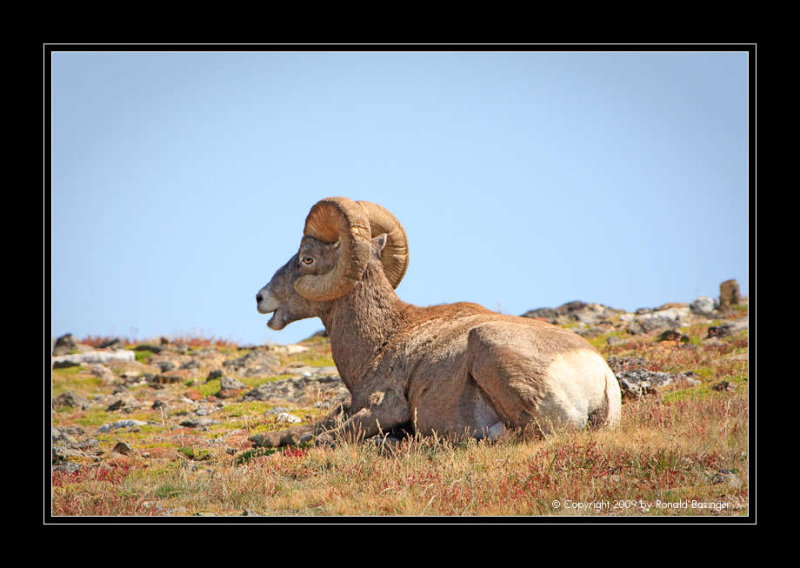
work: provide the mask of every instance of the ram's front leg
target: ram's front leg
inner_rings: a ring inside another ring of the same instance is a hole
[[[334,444],[337,439],[346,438],[368,438],[402,424],[410,420],[410,415],[407,402],[404,397],[392,390],[376,391],[369,395],[367,405],[353,412],[342,424],[319,434],[315,438],[315,442],[320,445]]]
[[[253,435],[248,438],[255,446],[270,447],[277,447],[293,445],[299,445],[313,440],[316,435],[335,427],[340,422],[347,417],[349,410],[349,406],[341,404],[338,408],[324,418],[310,424],[304,424],[273,432],[267,432]]]

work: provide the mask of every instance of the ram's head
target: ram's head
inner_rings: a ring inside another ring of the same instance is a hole
[[[258,312],[265,314],[275,312],[267,325],[274,330],[279,330],[295,320],[320,316],[326,312],[332,302],[350,292],[362,277],[371,258],[377,256],[382,264],[384,273],[393,287],[398,286],[406,271],[409,259],[407,239],[404,229],[393,215],[380,205],[363,201],[355,201],[342,197],[331,197],[320,201],[312,207],[306,219],[304,233],[298,252],[276,272],[268,284],[256,295]]]

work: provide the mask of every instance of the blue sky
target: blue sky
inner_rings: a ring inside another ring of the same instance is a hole
[[[744,52],[542,52],[538,51],[278,52],[57,52],[52,53],[51,317],[53,337],[64,334],[153,338],[163,335],[200,335],[245,343],[297,342],[323,327],[318,319],[295,322],[280,332],[270,331],[255,305],[255,293],[296,250],[307,211],[320,198],[337,195],[381,203],[397,216],[408,232],[411,258],[407,275],[396,291],[405,301],[420,305],[470,300],[510,315],[579,299],[629,310],[719,294],[719,282],[734,277],[748,295],[748,55]]]

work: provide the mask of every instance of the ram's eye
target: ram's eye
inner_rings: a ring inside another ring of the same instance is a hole
[[[310,265],[313,264],[314,260],[312,257],[309,257],[307,256],[302,258],[301,262],[306,265]]]

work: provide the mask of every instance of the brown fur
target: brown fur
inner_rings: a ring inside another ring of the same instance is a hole
[[[537,408],[543,399],[547,369],[556,356],[575,350],[597,351],[585,340],[576,334],[538,320],[498,314],[474,303],[460,303],[421,307],[406,304],[397,296],[383,272],[378,251],[374,251],[361,278],[349,293],[332,301],[320,303],[314,315],[321,318],[331,339],[332,355],[342,378],[352,395],[352,404],[340,430],[372,435],[410,421],[423,434],[434,433],[482,437],[490,427],[499,422],[515,427],[526,427],[536,420]],[[252,438],[257,444],[278,445],[301,441],[316,433],[318,441],[330,441],[330,436],[322,431],[334,422],[331,417],[316,425],[292,429],[293,433],[266,434]],[[276,294],[283,294],[291,305],[290,292],[276,290]],[[280,281],[291,281],[293,276],[280,275]],[[602,415],[603,408],[593,409],[595,416]],[[306,302],[304,310],[317,304]]]

